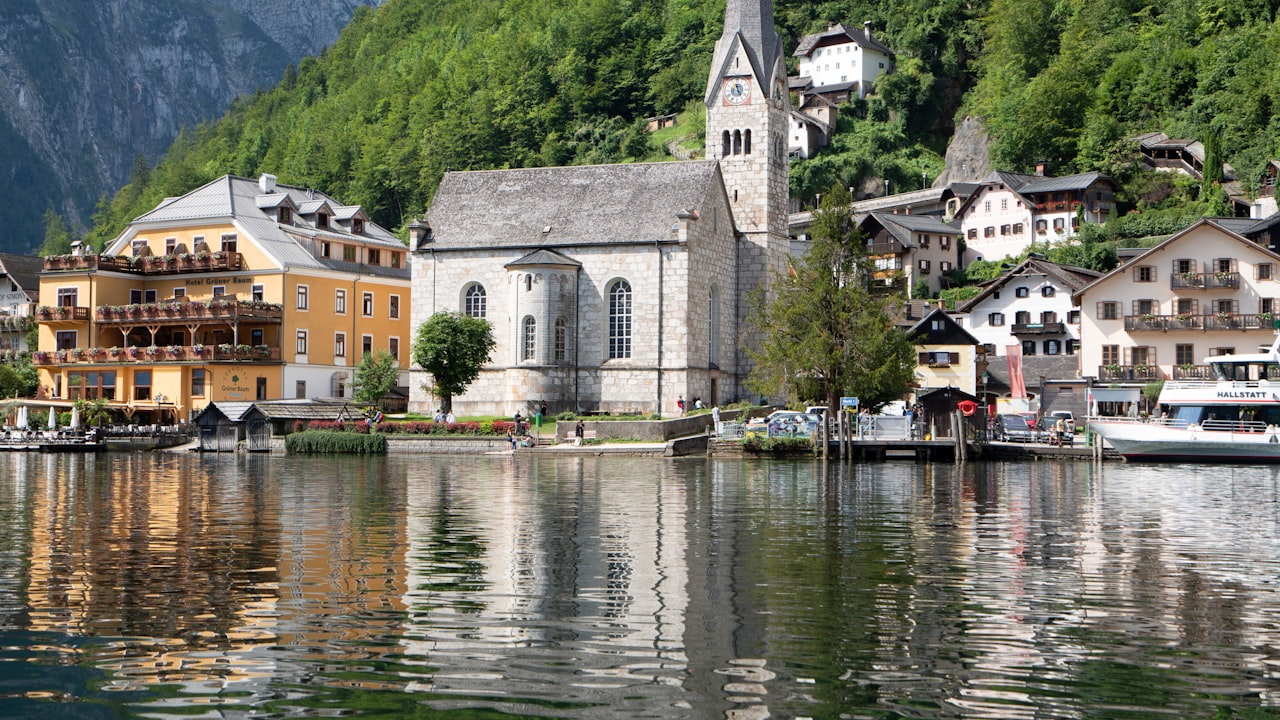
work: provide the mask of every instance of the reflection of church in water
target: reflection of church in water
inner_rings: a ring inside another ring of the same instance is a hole
[[[719,404],[744,397],[749,361],[741,346],[748,294],[784,268],[789,244],[786,230],[788,194],[787,128],[791,112],[782,45],[768,0],[728,0],[724,32],[717,44],[705,92],[707,145],[705,160],[445,173],[424,222],[411,223],[413,304],[412,327],[418,327],[436,312],[457,311],[489,320],[498,343],[479,379],[453,402],[458,414],[506,414],[544,400],[552,411],[674,412],[679,395]],[[410,410],[431,413],[430,375],[419,369],[410,381]]]

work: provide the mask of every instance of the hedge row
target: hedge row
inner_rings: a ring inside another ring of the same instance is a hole
[[[438,423],[430,421],[385,421],[377,424],[377,431],[386,434],[423,435],[504,436],[515,427],[512,421],[497,421]],[[314,420],[295,422],[293,429],[295,433],[314,430],[366,434],[370,433],[370,425],[363,421],[344,421]]]
[[[343,432],[320,430],[308,430],[287,435],[285,439],[286,451],[291,454],[386,454],[387,448],[386,436],[379,433],[365,434],[353,432]]]

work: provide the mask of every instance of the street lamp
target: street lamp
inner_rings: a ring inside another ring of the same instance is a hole
[[[986,421],[988,412],[988,404],[986,390],[987,384],[990,376],[988,371],[984,370],[981,376],[982,388],[982,404],[984,421]]]

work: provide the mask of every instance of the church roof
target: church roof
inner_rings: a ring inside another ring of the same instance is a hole
[[[693,161],[538,168],[486,171],[451,172],[444,175],[426,217],[434,238],[430,249],[460,249],[497,246],[537,248],[629,242],[648,242],[669,239],[680,215],[707,210],[714,192],[724,192],[716,161]]]
[[[522,266],[566,266],[581,267],[582,263],[549,249],[538,249],[514,261],[507,263],[504,267],[508,268]]]

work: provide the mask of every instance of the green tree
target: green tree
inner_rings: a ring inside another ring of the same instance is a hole
[[[33,397],[39,388],[38,373],[28,358],[20,358],[10,363],[0,365],[0,398]]]
[[[394,386],[399,374],[399,363],[391,353],[385,350],[381,350],[365,354],[355,372],[353,387],[355,399],[359,402],[369,404],[376,404],[386,396]]]
[[[747,383],[755,391],[772,396],[784,392],[794,396],[822,398],[833,409],[841,395],[858,396],[864,406],[876,408],[904,396],[913,380],[916,351],[902,329],[894,324],[887,311],[889,303],[901,301],[897,296],[877,297],[870,292],[869,264],[864,251],[863,238],[854,226],[848,192],[838,184],[825,193],[811,229],[811,246],[788,274],[773,277],[773,297],[766,298],[764,292],[753,293],[748,323],[761,339],[760,347],[747,349],[756,364]]]
[[[435,385],[430,389],[440,400],[445,413],[451,410],[452,397],[462,393],[478,376],[496,344],[491,326],[486,320],[469,316],[459,312],[440,312],[435,314],[418,328],[413,347],[412,361],[433,375]]]
[[[44,241],[36,253],[43,256],[66,254],[70,252],[72,243],[74,239],[70,227],[64,218],[56,213],[51,209],[46,209],[43,220],[45,230]]]
[[[74,401],[73,405],[78,411],[83,422],[90,427],[100,426],[109,421],[111,416],[107,400],[103,398],[85,399],[81,398]]]

